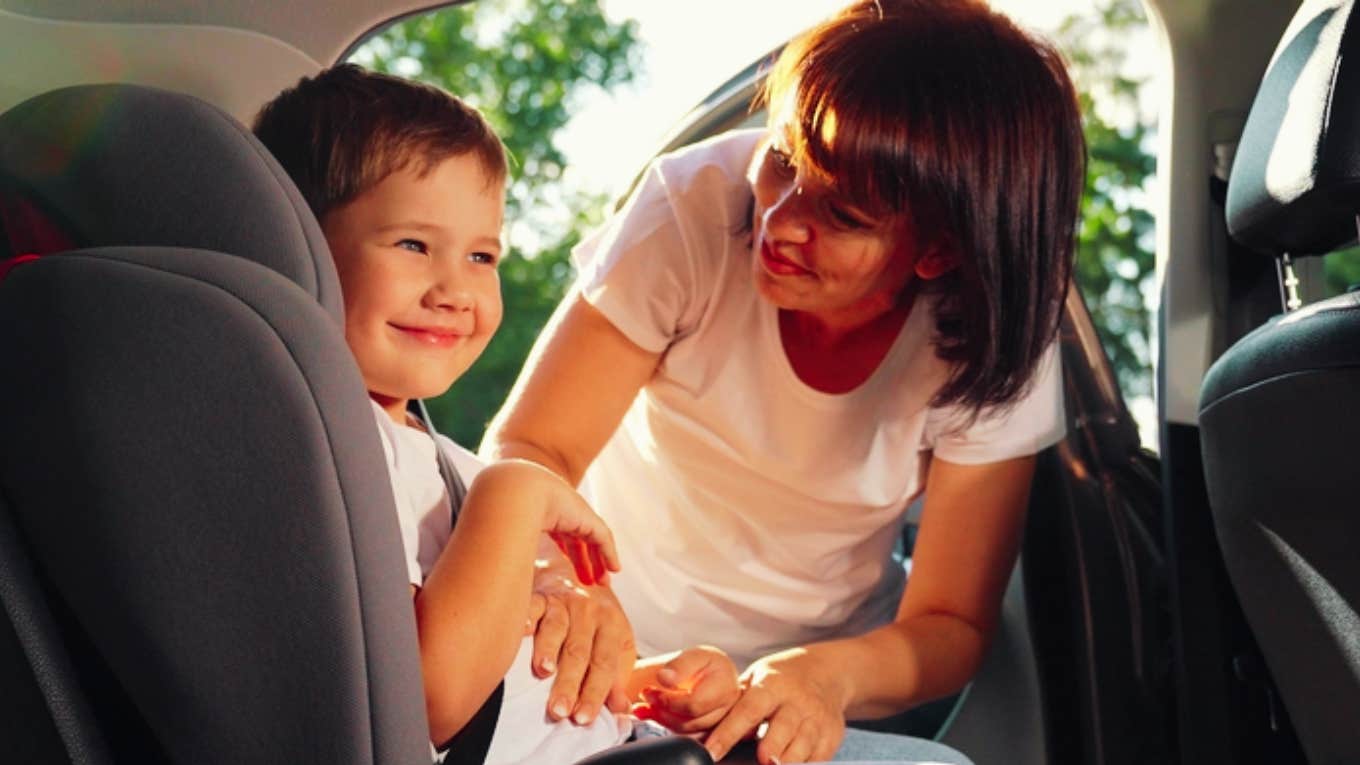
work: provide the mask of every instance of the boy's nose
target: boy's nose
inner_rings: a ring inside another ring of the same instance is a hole
[[[461,280],[450,276],[446,276],[433,283],[427,292],[425,300],[427,306],[435,309],[451,311],[468,311],[474,308],[476,301],[475,295],[465,285]]]

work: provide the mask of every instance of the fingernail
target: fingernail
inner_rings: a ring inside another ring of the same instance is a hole
[[[554,702],[551,708],[552,714],[558,719],[565,719],[569,713],[569,709],[565,703],[559,700]]]
[[[591,720],[590,714],[585,711],[578,711],[572,719],[579,725],[587,725]]]
[[[555,669],[555,663],[550,659],[545,659],[540,662],[540,669],[546,673],[552,673]]]

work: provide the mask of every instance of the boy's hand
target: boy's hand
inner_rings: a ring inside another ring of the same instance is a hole
[[[736,667],[723,651],[710,646],[699,646],[684,650],[656,671],[657,685],[643,687],[641,693],[643,701],[634,706],[633,713],[642,719],[652,719],[678,733],[700,733],[708,730],[721,721],[741,695]]]
[[[483,470],[478,479],[490,478],[521,483],[521,488],[537,490],[542,503],[541,530],[553,539],[571,562],[578,578],[584,584],[606,581],[609,571],[618,571],[620,567],[613,537],[607,526],[570,484],[554,472],[534,462],[520,459],[508,459],[494,463]]]

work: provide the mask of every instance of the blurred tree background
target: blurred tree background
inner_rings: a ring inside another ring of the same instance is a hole
[[[1126,399],[1153,396],[1152,356],[1153,318],[1148,304],[1156,297],[1154,219],[1147,200],[1147,187],[1155,171],[1155,120],[1139,99],[1147,78],[1129,75],[1130,33],[1148,26],[1139,0],[1095,0],[1090,13],[1068,16],[1052,35],[1068,61],[1078,91],[1088,149],[1085,193],[1081,204],[1076,279]]]
[[[634,23],[609,21],[597,0],[479,0],[474,3],[413,17],[388,27],[362,46],[351,59],[370,68],[437,84],[484,110],[514,157],[506,218],[513,226],[509,253],[501,267],[506,319],[484,355],[447,395],[429,403],[440,428],[458,442],[473,448],[510,389],[536,335],[572,281],[569,250],[602,217],[610,199],[560,188],[565,159],[553,136],[571,118],[573,105],[589,87],[610,88],[629,83],[642,64],[643,52]],[[1147,79],[1129,76],[1130,31],[1147,27],[1139,0],[1095,0],[1090,12],[1070,16],[1051,34],[1067,57],[1079,89],[1090,158],[1079,239],[1077,279],[1127,398],[1152,396],[1150,297],[1154,296],[1153,222],[1145,190],[1156,168],[1152,148],[1156,124],[1140,102],[1139,93]]]

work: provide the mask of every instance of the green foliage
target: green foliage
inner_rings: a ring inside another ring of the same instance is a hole
[[[566,161],[553,136],[568,122],[584,88],[611,88],[631,81],[640,64],[635,23],[614,24],[605,18],[598,0],[480,0],[474,3],[409,18],[381,31],[357,51],[352,60],[373,69],[429,82],[452,92],[482,110],[502,138],[512,157],[512,176],[507,195],[507,221],[511,221],[511,246],[500,268],[505,314],[501,327],[483,355],[446,395],[428,402],[439,429],[461,444],[476,446],[489,417],[497,411],[513,383],[538,332],[573,280],[568,252],[586,230],[601,219],[607,200],[601,196],[564,190],[559,183]],[[529,243],[531,251],[524,251],[518,243]]]
[[[1069,16],[1058,28],[1055,38],[1067,57],[1078,89],[1088,150],[1086,188],[1082,203],[1075,277],[1126,398],[1152,395],[1152,376],[1150,367],[1152,322],[1147,300],[1154,290],[1154,219],[1145,206],[1143,188],[1156,169],[1151,147],[1156,124],[1140,112],[1138,97],[1144,80],[1131,78],[1124,74],[1129,31],[1146,25],[1139,0],[1097,0],[1092,14]]]
[[[1360,284],[1360,247],[1353,247],[1349,249],[1328,254],[1324,259],[1325,289],[1328,296],[1341,294]]]

